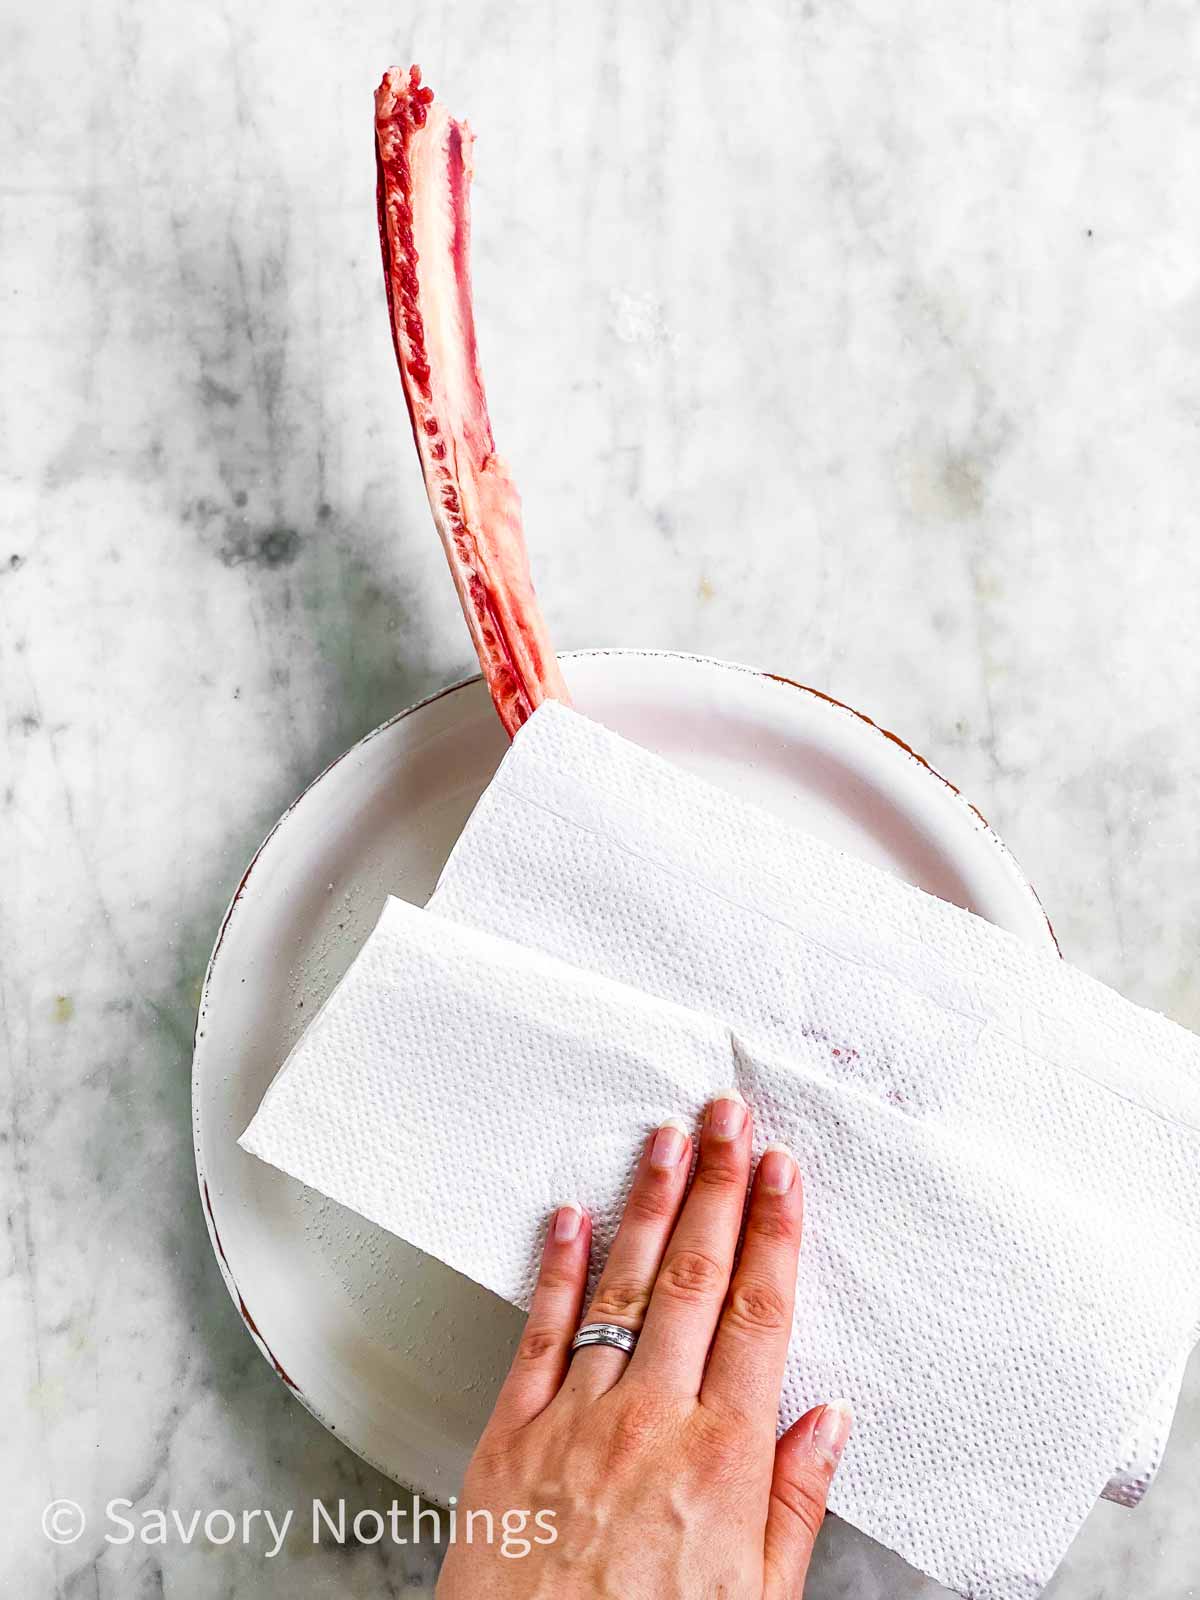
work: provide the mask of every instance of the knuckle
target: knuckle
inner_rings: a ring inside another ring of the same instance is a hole
[[[538,1279],[538,1290],[549,1291],[555,1295],[575,1290],[580,1281],[582,1274],[571,1267],[558,1263],[547,1263],[542,1266]]]
[[[587,1315],[587,1321],[629,1321],[637,1324],[644,1316],[649,1300],[649,1290],[645,1284],[628,1280],[616,1279],[608,1283],[601,1281]]]
[[[775,1285],[762,1281],[746,1280],[733,1285],[725,1310],[725,1317],[728,1324],[747,1333],[762,1333],[771,1334],[785,1331],[789,1322],[787,1301],[784,1295]]]
[[[627,1200],[625,1213],[626,1217],[638,1222],[654,1224],[668,1220],[674,1213],[676,1197],[666,1181],[640,1181],[631,1191]]]
[[[687,1302],[708,1300],[721,1293],[727,1278],[727,1271],[721,1264],[701,1251],[683,1248],[667,1258],[661,1270],[657,1287],[676,1299]]]
[[[735,1191],[744,1192],[747,1186],[747,1174],[729,1151],[723,1149],[718,1156],[709,1155],[698,1164],[692,1188],[723,1195]]]
[[[540,1363],[561,1352],[565,1343],[562,1332],[554,1325],[530,1322],[526,1327],[517,1347],[516,1360],[521,1366]]]
[[[790,1210],[775,1205],[765,1206],[753,1206],[747,1225],[747,1235],[771,1244],[778,1243],[795,1246],[799,1244],[801,1228],[800,1219]]]
[[[823,1480],[815,1473],[800,1472],[783,1479],[777,1479],[772,1488],[772,1496],[798,1521],[814,1541],[824,1521],[826,1510],[826,1488]]]

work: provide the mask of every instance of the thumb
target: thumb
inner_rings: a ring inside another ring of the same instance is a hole
[[[815,1541],[825,1516],[827,1496],[850,1434],[853,1419],[849,1403],[840,1399],[812,1409],[791,1426],[777,1442],[765,1541],[765,1600],[799,1600]]]

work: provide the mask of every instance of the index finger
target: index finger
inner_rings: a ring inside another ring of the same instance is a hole
[[[796,1279],[803,1224],[803,1192],[796,1161],[783,1146],[771,1145],[763,1152],[753,1185],[741,1256],[726,1298],[700,1394],[701,1404],[763,1420],[774,1429],[793,1319]]]

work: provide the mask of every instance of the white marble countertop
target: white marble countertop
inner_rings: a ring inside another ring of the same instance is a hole
[[[389,1503],[393,1491],[287,1396],[248,1339],[212,1261],[194,1187],[189,1118],[190,1038],[198,990],[219,916],[256,841],[323,763],[396,709],[471,669],[469,648],[426,509],[387,333],[374,222],[370,95],[385,64],[412,59],[478,130],[474,245],[481,338],[498,438],[522,485],[539,589],[558,645],[647,644],[749,660],[829,691],[903,734],[979,803],[1038,885],[1069,957],[1139,1000],[1200,1027],[1200,656],[1195,643],[1200,572],[1200,24],[1179,0],[1052,0],[1043,6],[754,0],[736,6],[493,4],[162,7],[46,0],[3,23],[0,343],[0,673],[5,715],[0,1179],[7,1211],[0,1313],[4,1593],[72,1600],[387,1595],[433,1587],[433,1551],[229,1546],[49,1544],[36,1525],[52,1497],[185,1508]],[[1054,1600],[1180,1600],[1200,1594],[1200,1371],[1194,1363],[1161,1480],[1137,1513],[1100,1505],[1050,1591]],[[830,1528],[808,1600],[927,1600],[932,1588]]]

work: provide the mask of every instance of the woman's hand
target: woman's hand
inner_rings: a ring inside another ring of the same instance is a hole
[[[764,1153],[754,1180],[740,1258],[735,1262],[751,1162],[750,1114],[734,1091],[707,1108],[694,1181],[687,1190],[693,1143],[681,1124],[666,1123],[646,1143],[617,1237],[583,1322],[617,1323],[641,1335],[632,1357],[605,1345],[570,1352],[585,1287],[590,1236],[589,1220],[573,1207],[562,1207],[552,1220],[528,1324],[493,1413],[470,1464],[437,1592],[440,1600],[603,1600],[799,1599],[832,1478],[850,1432],[850,1411],[841,1401],[809,1411],[776,1442],[777,1409],[792,1318],[803,1209],[801,1182],[792,1156],[777,1146]]]

